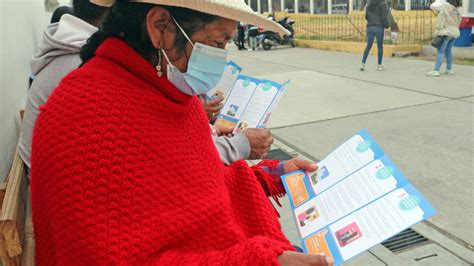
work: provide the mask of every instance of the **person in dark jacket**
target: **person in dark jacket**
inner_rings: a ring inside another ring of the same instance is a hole
[[[365,70],[365,64],[372,45],[375,37],[377,39],[378,57],[378,63],[377,70],[380,71],[385,70],[382,64],[383,52],[383,47],[384,29],[389,27],[388,12],[388,8],[387,3],[383,0],[369,0],[366,9],[367,31],[367,45],[364,52],[360,68],[361,72]]]
[[[237,23],[237,39],[238,49],[240,50],[244,50],[248,49],[245,47],[245,30],[241,22]]]
[[[259,33],[258,29],[259,28],[253,25],[249,25],[247,26],[248,30],[248,35],[250,48],[254,51],[258,49],[258,39],[257,37]]]

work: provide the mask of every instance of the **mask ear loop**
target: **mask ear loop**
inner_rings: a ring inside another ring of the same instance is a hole
[[[189,37],[180,25],[172,15],[172,18],[175,23],[183,34],[188,41],[192,46],[193,48],[194,46],[194,45],[190,38]]]
[[[156,67],[157,70],[157,74],[160,78],[162,76],[161,61],[161,52],[165,58],[165,59],[169,65],[173,65],[171,62],[164,49],[159,49],[158,51],[158,55],[159,63]],[[172,18],[174,22],[178,27],[188,41],[192,46],[194,49],[194,45],[188,36],[183,29],[178,23],[174,17],[172,15]]]
[[[168,64],[172,65],[171,62],[168,57],[164,49],[160,49],[159,52],[162,53],[165,58],[165,60],[166,60]]]
[[[173,65],[169,59],[169,58],[166,53],[164,49],[159,49],[158,52],[160,54],[159,58],[161,58],[161,53],[162,53],[169,66],[173,66]],[[169,71],[170,71],[169,67],[168,70]]]

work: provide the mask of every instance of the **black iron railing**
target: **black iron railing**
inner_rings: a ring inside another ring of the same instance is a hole
[[[366,25],[365,14],[362,12],[356,12],[349,14],[325,15],[312,15],[290,14],[290,17],[296,21],[294,25],[296,39],[329,41],[356,42],[365,42],[366,38]],[[394,43],[390,37],[390,29],[386,29],[386,34],[385,43],[399,45],[422,44],[426,44],[430,42],[432,38],[436,23],[436,16],[429,10],[425,11],[424,10],[407,12],[401,11],[393,13],[394,18],[398,25],[398,37]]]

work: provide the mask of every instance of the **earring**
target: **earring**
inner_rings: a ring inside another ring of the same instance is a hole
[[[158,52],[158,64],[156,65],[157,75],[158,77],[162,77],[163,74],[161,64],[162,60],[161,49],[159,49]]]

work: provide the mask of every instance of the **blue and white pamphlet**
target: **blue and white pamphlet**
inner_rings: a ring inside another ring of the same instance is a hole
[[[245,130],[247,128],[266,128],[269,120],[281,99],[284,92],[289,85],[290,81],[280,84],[274,81],[257,79],[249,76],[241,75],[242,68],[232,61],[228,61],[224,69],[223,75],[214,88],[207,93],[206,97],[206,101],[210,101],[222,97],[224,98],[224,105],[217,117],[215,125],[234,129],[234,133]]]
[[[213,89],[209,91],[206,95],[206,100],[208,101],[213,100],[220,97],[226,97],[235,84],[239,76],[243,69],[233,61],[228,61],[225,66],[223,74],[221,78]]]
[[[334,258],[336,266],[348,260],[421,221],[435,214],[435,210],[425,198],[410,184],[400,171],[366,131],[362,130],[334,150],[325,158],[318,163],[319,168],[316,172],[310,173],[303,171],[297,171],[282,176],[282,180],[289,197],[290,202],[303,249],[306,253],[330,256]]]

